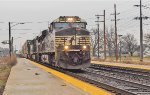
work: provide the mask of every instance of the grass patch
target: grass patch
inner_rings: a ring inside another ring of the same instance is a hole
[[[10,69],[10,65],[9,67],[5,68],[7,67],[0,67],[1,71],[0,69],[0,95],[2,95],[4,88],[8,78],[10,71],[11,67]]]
[[[4,89],[8,78],[11,70],[11,67],[15,65],[17,62],[16,57],[14,54],[11,59],[10,61],[10,57],[6,56],[7,57],[0,58],[0,95],[4,94],[3,93],[3,91]]]
[[[135,64],[146,65],[150,65],[150,57],[144,57],[143,62],[141,62],[139,57],[137,56],[122,56],[121,59],[121,62],[119,57],[118,59],[118,62],[116,63],[120,63],[131,64]],[[101,58],[99,59],[95,57],[95,59],[93,56],[92,60],[94,61],[107,62],[116,62],[116,58],[114,56],[112,57],[107,57],[107,59],[105,60]]]

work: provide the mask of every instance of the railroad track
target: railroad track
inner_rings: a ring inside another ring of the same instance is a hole
[[[52,68],[56,70],[69,75],[78,79],[86,82],[98,87],[104,88],[105,89],[116,94],[117,95],[150,95],[150,72],[138,71],[125,69],[123,68],[113,68],[105,66],[97,65],[91,65],[91,67],[85,69],[79,70],[81,71],[70,70],[66,70],[50,66],[50,65],[42,63],[42,65],[44,65],[48,67]]]
[[[149,77],[150,79],[150,71],[142,70],[137,69],[125,68],[121,67],[123,68],[119,67],[115,67],[104,65],[96,64],[92,64],[90,68],[98,69],[109,70],[107,71],[113,70],[111,71],[116,72],[120,73],[118,72],[122,73],[136,75],[138,75],[142,77]]]
[[[137,75],[137,77],[134,73],[134,76],[133,76],[129,74],[129,75],[121,73],[113,72],[113,70],[109,71],[99,70],[95,69],[87,68],[85,71],[89,72],[84,76],[87,77],[88,78],[92,77],[92,79],[101,83],[103,83],[112,87],[113,89],[111,90],[115,90],[115,91],[120,93],[122,95],[122,94],[125,95],[150,95],[150,79],[146,78],[142,76],[142,77]],[[85,75],[83,75],[81,75],[83,76]]]

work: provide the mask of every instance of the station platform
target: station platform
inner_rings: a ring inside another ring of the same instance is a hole
[[[67,82],[57,77],[52,74],[49,73],[38,67],[33,64],[31,64],[29,60],[23,58],[19,58],[16,66],[12,67],[10,75],[6,84],[6,86],[3,95],[91,95],[91,94],[78,88]]]
[[[109,66],[117,67],[124,68],[133,69],[146,71],[150,71],[150,65],[145,65],[131,64],[120,63],[112,62],[105,62],[95,61],[91,61],[92,64],[97,64]]]

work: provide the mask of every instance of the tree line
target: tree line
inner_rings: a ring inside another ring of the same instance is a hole
[[[123,35],[120,37],[118,37],[118,50],[119,54],[120,52],[123,54],[130,54],[128,55],[133,56],[134,52],[139,50],[139,47],[138,42],[134,35],[130,33],[126,33],[128,34]],[[113,27],[111,27],[108,31],[108,28],[106,28],[106,51],[108,56],[111,57],[115,55],[115,32]],[[92,33],[91,34],[91,40],[92,50],[92,54],[93,56],[97,56],[98,46],[98,33],[97,29],[91,29]],[[100,30],[99,34],[100,33],[99,37],[100,36],[99,42],[100,46],[100,48],[99,48],[101,52],[99,53],[103,54],[104,50],[104,34],[103,30]],[[146,33],[144,36],[144,44],[148,46],[150,49],[150,33]],[[121,48],[121,51],[120,50]]]

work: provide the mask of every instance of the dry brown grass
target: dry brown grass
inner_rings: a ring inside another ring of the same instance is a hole
[[[150,65],[150,57],[145,57],[143,62],[141,62],[139,57],[135,56],[131,57],[132,56],[129,56],[125,57],[121,57],[121,62],[119,58],[117,63],[121,63],[130,64],[135,64],[146,65]],[[92,58],[93,61],[108,62],[116,62],[116,61],[115,57],[107,57],[107,59],[106,60],[102,59],[99,59],[95,57],[96,58]]]
[[[11,60],[9,56],[4,57],[0,58],[0,64],[3,65],[8,65],[12,66],[16,64],[17,62],[16,56],[14,55],[12,55]]]
[[[11,70],[11,67],[15,65],[17,62],[16,56],[14,55],[13,54],[10,61],[10,57],[8,56],[1,58],[0,59],[0,95],[2,95],[4,88],[6,83]]]

